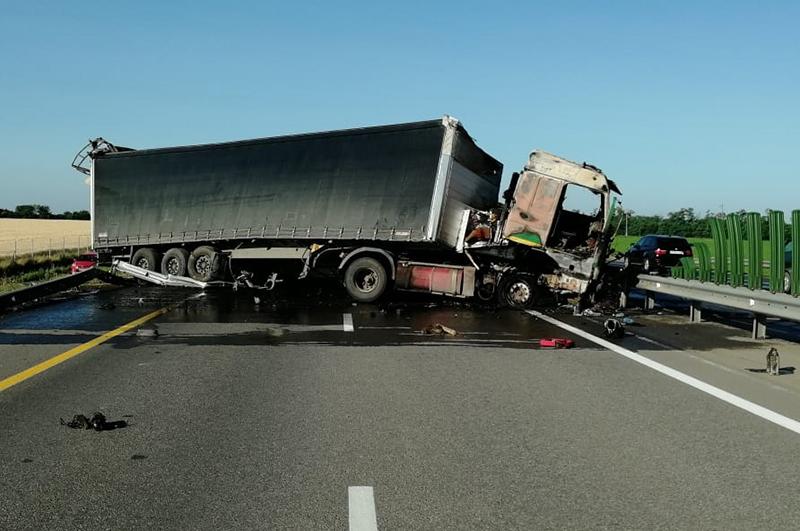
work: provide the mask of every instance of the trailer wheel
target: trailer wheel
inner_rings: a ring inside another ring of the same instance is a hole
[[[536,300],[536,286],[532,277],[520,275],[513,275],[501,281],[499,292],[500,302],[514,309],[527,309],[533,306]]]
[[[159,260],[159,254],[154,248],[139,248],[134,254],[132,258],[132,265],[154,272],[158,270]]]
[[[388,275],[385,267],[376,259],[369,257],[362,257],[351,262],[346,269],[344,275],[344,284],[347,291],[351,298],[359,302],[373,302],[382,296],[386,289],[388,284]]]
[[[183,248],[170,248],[164,255],[161,261],[161,270],[162,274],[169,274],[175,276],[186,276],[189,257],[189,252]]]
[[[191,278],[199,281],[208,282],[216,279],[220,270],[220,266],[221,258],[215,249],[209,246],[200,246],[190,254],[188,262],[188,272]]]

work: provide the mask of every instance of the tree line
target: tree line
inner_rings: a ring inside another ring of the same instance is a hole
[[[697,215],[693,208],[682,208],[665,216],[655,215],[639,215],[631,210],[619,210],[616,214],[616,223],[620,223],[618,234],[625,234],[627,221],[627,233],[631,235],[661,234],[688,237],[711,238],[710,218],[724,218],[728,214],[707,212],[701,216]],[[761,232],[761,238],[765,240],[769,238],[769,232],[768,213],[762,215]],[[743,227],[746,227],[746,210],[732,212],[740,217]],[[791,226],[787,224],[784,228],[785,241],[789,239]]]
[[[32,204],[17,205],[14,210],[0,208],[0,218],[37,219],[56,219],[79,220],[90,220],[90,214],[88,210],[68,211],[58,214],[52,212],[50,207],[46,205]]]

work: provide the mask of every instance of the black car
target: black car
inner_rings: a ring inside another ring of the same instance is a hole
[[[646,235],[641,238],[628,250],[624,258],[625,267],[639,267],[645,272],[660,272],[665,271],[672,266],[679,265],[681,257],[692,257],[692,250],[688,241],[682,237],[658,235]]]

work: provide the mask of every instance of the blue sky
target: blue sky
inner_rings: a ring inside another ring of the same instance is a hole
[[[800,136],[800,46],[796,25],[800,17],[799,2],[411,2],[138,2],[123,3],[3,2],[0,6],[0,142],[0,207],[12,208],[19,203],[44,203],[57,211],[88,208],[88,189],[69,165],[75,152],[90,138],[101,136],[121,145],[140,148],[199,143],[428,119],[450,114],[459,118],[480,145],[506,165],[505,179],[524,164],[531,149],[538,148],[599,166],[622,187],[624,206],[640,213],[663,213],[683,207],[726,211],[800,208],[800,183],[796,157]]]

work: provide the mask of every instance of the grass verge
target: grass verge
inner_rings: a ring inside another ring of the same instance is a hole
[[[68,274],[70,265],[74,257],[80,254],[80,250],[67,250],[66,252],[50,253],[41,253],[14,259],[10,257],[0,258],[0,292],[10,291],[23,288],[33,283],[49,280]]]

